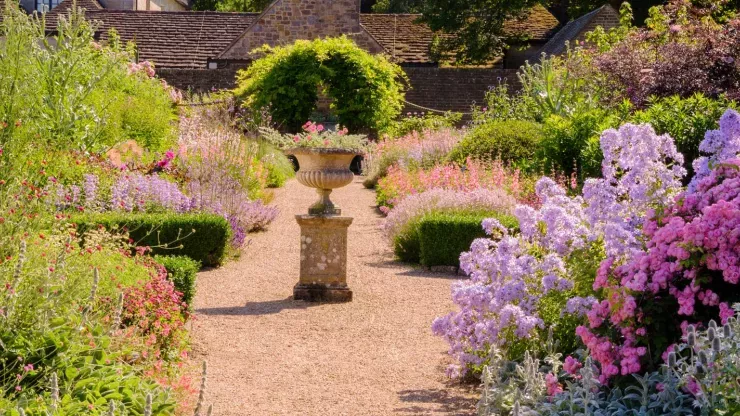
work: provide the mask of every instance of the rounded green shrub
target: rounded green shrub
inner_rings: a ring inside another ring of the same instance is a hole
[[[459,257],[461,253],[467,250],[474,239],[486,237],[481,224],[485,218],[495,218],[508,228],[515,229],[519,226],[516,218],[504,213],[493,211],[447,210],[438,210],[431,213],[415,218],[407,223],[401,231],[394,237],[393,242],[394,253],[401,261],[411,263],[421,263],[427,266],[459,266]]]
[[[255,110],[268,107],[273,121],[294,132],[298,131],[316,109],[320,92],[325,93],[332,101],[331,107],[341,124],[353,131],[369,129],[379,131],[390,128],[401,111],[403,96],[401,80],[406,78],[401,68],[384,57],[371,54],[359,47],[350,38],[343,37],[318,39],[312,41],[300,40],[291,45],[273,48],[265,47],[258,51],[265,56],[255,61],[249,68],[239,72],[235,95],[243,104]]]
[[[464,163],[467,158],[480,159],[498,159],[508,163],[528,165],[534,158],[536,149],[542,138],[542,128],[540,124],[531,121],[515,120],[498,120],[487,122],[474,128],[465,137],[453,150],[449,156],[450,160],[459,163]]]

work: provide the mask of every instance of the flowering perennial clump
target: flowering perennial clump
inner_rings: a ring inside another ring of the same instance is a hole
[[[436,188],[467,192],[479,189],[504,189],[517,200],[527,203],[533,203],[535,198],[528,192],[524,188],[519,170],[507,168],[497,160],[488,164],[470,159],[464,166],[451,165],[438,165],[429,170],[414,169],[410,170],[397,166],[391,166],[388,170],[387,176],[379,181],[378,186],[379,201],[381,205],[392,206],[400,202],[403,197],[419,193]]]
[[[688,323],[705,321],[718,316],[724,320],[733,314],[729,303],[740,300],[734,287],[740,279],[740,163],[734,143],[740,139],[740,119],[734,111],[729,110],[722,119],[721,130],[708,132],[701,148],[714,154],[709,173],[698,169],[691,189],[677,196],[673,204],[654,207],[642,219],[643,249],[633,249],[628,259],[610,255],[601,263],[594,284],[594,290],[603,290],[604,300],[594,303],[588,314],[589,326],[578,327],[578,333],[593,356],[602,366],[602,377],[606,378],[619,374],[625,375],[640,371],[643,363],[653,360],[680,338]],[[619,337],[607,336],[618,329]],[[675,316],[682,317],[680,326]],[[659,329],[661,337],[654,336]],[[647,357],[648,348],[653,356]]]
[[[384,234],[391,240],[401,232],[405,226],[414,220],[432,212],[455,211],[470,211],[474,212],[493,211],[506,214],[513,212],[516,201],[504,191],[500,189],[478,189],[467,192],[439,189],[432,189],[424,192],[406,197],[389,212],[383,224]]]
[[[450,368],[452,374],[458,375],[486,362],[489,348],[497,349],[517,339],[534,337],[538,329],[544,329],[544,323],[537,311],[540,298],[552,291],[570,291],[574,285],[567,273],[564,256],[584,247],[590,236],[590,230],[582,225],[584,216],[582,199],[567,197],[564,189],[547,177],[537,182],[537,195],[544,203],[538,211],[528,206],[518,206],[515,211],[521,230],[520,235],[513,235],[495,219],[485,220],[483,226],[487,233],[500,240],[478,238],[471,247],[471,251],[461,256],[461,268],[470,276],[470,280],[457,283],[452,288],[453,300],[461,310],[435,320],[432,328],[435,334],[445,337],[450,344],[450,353],[461,363]],[[547,253],[538,257],[535,252]]]
[[[272,144],[279,148],[287,149],[294,148],[330,148],[359,151],[363,153],[367,145],[367,141],[365,135],[350,135],[348,129],[338,125],[336,131],[328,129],[323,125],[309,121],[302,126],[303,132],[295,134],[286,134],[282,135],[278,132],[269,128],[261,128],[260,131],[265,139]]]
[[[500,241],[482,239],[474,242],[470,252],[461,255],[461,266],[470,276],[470,280],[453,285],[453,300],[461,309],[434,321],[433,331],[449,340],[451,354],[460,361],[452,372],[464,372],[486,362],[490,350],[511,348],[519,340],[541,337],[546,324],[542,316],[543,301],[553,293],[562,292],[566,300],[558,304],[563,315],[588,313],[589,320],[598,320],[598,313],[604,306],[596,301],[595,293],[579,284],[579,279],[587,281],[589,287],[597,271],[586,268],[579,259],[585,258],[587,264],[602,258],[605,251],[611,260],[629,258],[640,251],[651,230],[642,225],[642,217],[672,200],[679,188],[683,171],[681,157],[669,136],[657,135],[650,126],[639,126],[627,124],[619,129],[605,131],[600,139],[604,156],[602,179],[588,181],[582,196],[568,197],[565,190],[549,178],[542,178],[536,185],[536,194],[542,205],[538,208],[520,204],[514,212],[520,223],[520,233],[512,235],[494,220],[486,220],[484,227],[489,234],[501,236]],[[578,327],[577,332],[602,367],[602,381],[622,371],[615,365],[621,362],[631,373],[640,369],[639,361],[647,349],[631,342],[618,349],[606,338],[593,334],[583,327]],[[618,304],[621,315],[629,315],[637,308],[632,299]],[[621,335],[643,336],[643,331]]]
[[[601,146],[604,157],[602,164],[603,179],[587,179],[582,193],[587,203],[586,212],[589,224],[604,238],[607,255],[617,257],[628,256],[642,248],[640,227],[643,215],[650,209],[670,202],[681,185],[681,179],[687,171],[682,167],[683,157],[677,150],[671,137],[667,135],[657,135],[649,125],[636,125],[628,124],[617,130],[611,129],[604,132],[601,137]]]
[[[699,181],[710,175],[712,167],[718,163],[727,160],[735,158],[740,154],[740,115],[737,111],[729,110],[719,119],[719,129],[706,132],[705,140],[700,145],[699,150],[710,156],[698,157],[693,163],[693,167],[696,174],[689,185],[689,191],[694,191]]]

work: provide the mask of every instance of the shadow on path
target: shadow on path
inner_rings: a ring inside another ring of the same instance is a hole
[[[409,404],[409,406],[395,409],[395,413],[411,415],[427,415],[431,413],[428,404],[438,404],[437,410],[431,412],[441,414],[466,416],[471,415],[475,415],[475,411],[471,407],[471,402],[469,398],[462,397],[453,391],[446,389],[423,389],[419,390],[403,390],[398,393],[400,401]],[[421,405],[426,404],[426,406]]]
[[[248,302],[245,306],[241,307],[237,306],[231,307],[207,308],[197,309],[197,313],[209,316],[256,316],[277,314],[284,310],[305,310],[312,306],[318,306],[320,303],[313,304],[302,301],[296,301],[291,297],[281,300],[274,300],[259,302]]]
[[[463,280],[468,278],[468,277],[449,272],[434,272],[421,266],[394,260],[389,261],[371,262],[365,262],[363,265],[370,268],[379,269],[385,269],[396,270],[395,275],[398,276],[404,276],[428,278],[455,280]]]

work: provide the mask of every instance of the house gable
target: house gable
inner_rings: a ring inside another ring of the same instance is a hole
[[[360,0],[276,0],[263,12],[249,28],[218,56],[219,59],[232,60],[248,60],[253,50],[264,45],[277,46],[289,44],[301,39],[312,39],[345,35],[354,39],[360,46],[373,53],[379,53],[385,51],[375,38],[366,31],[360,23]]]
[[[607,4],[577,19],[573,20],[568,23],[549,40],[542,48],[539,52],[549,55],[559,55],[567,51],[566,42],[585,42],[587,33],[593,31],[596,27],[600,26],[607,30],[618,26],[620,17],[618,12],[611,6]]]

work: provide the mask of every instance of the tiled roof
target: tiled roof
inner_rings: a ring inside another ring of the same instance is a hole
[[[150,60],[157,66],[167,68],[205,68],[209,58],[215,58],[246,30],[257,17],[257,13],[173,12],[115,10],[102,9],[97,0],[78,0],[77,6],[86,9],[86,18],[98,22],[102,40],[106,39],[108,30],[114,27],[124,41],[134,41],[137,46],[140,60]],[[362,14],[360,18],[362,25],[398,63],[433,63],[429,51],[434,35],[427,25],[417,23],[419,14]],[[507,29],[525,33],[532,41],[545,41],[558,25],[558,21],[543,6],[535,6],[524,20],[507,23]],[[65,0],[56,8],[47,14],[47,24],[52,30],[59,15],[70,11],[72,0]]]
[[[101,39],[105,40],[109,29],[114,27],[124,42],[132,41],[136,43],[139,60],[150,60],[158,67],[169,68],[205,68],[209,58],[215,57],[223,50],[251,24],[258,14],[251,13],[194,12],[190,11],[176,12],[109,10],[88,10],[85,17],[99,24],[98,30],[101,34]],[[54,13],[61,5],[47,15],[48,25],[53,29],[58,13]]]
[[[421,18],[421,14],[361,14],[361,25],[400,63],[428,63],[433,62],[428,52],[435,33],[426,25],[417,21]],[[512,33],[521,33],[534,41],[546,41],[555,31],[559,25],[557,19],[543,7],[537,4],[527,16],[520,20],[512,21],[506,24],[505,28]]]
[[[74,2],[70,0],[66,0],[61,2],[57,7],[47,13],[47,16],[52,16],[67,15],[72,8],[74,3],[77,8],[81,8],[87,11],[87,12],[99,10],[103,10],[104,9],[100,3],[96,0],[77,0]]]
[[[403,63],[431,63],[429,51],[434,34],[427,25],[415,23],[420,16],[416,14],[361,14],[360,20],[361,24],[396,61]]]
[[[544,7],[538,4],[534,6],[526,16],[520,19],[513,20],[505,23],[504,28],[509,32],[513,34],[521,34],[526,35],[529,40],[536,41],[547,41],[553,35],[560,24],[558,20]]]
[[[540,52],[550,55],[557,55],[566,51],[566,42],[576,39],[578,36],[603,9],[612,6],[606,5],[603,6],[569,22],[559,31],[541,48]]]

